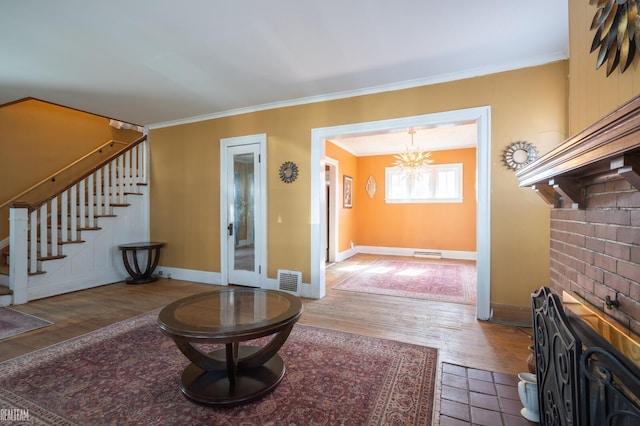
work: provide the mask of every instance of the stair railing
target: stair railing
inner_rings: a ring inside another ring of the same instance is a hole
[[[28,299],[27,291],[29,275],[42,274],[41,265],[42,261],[64,257],[61,250],[63,244],[82,242],[80,233],[84,230],[98,229],[97,218],[101,216],[112,216],[112,207],[125,204],[127,194],[138,193],[137,186],[146,184],[148,176],[147,163],[148,142],[145,134],[119,152],[112,154],[90,170],[72,181],[54,194],[32,204],[19,201],[12,203],[10,213],[10,287],[14,295],[14,303],[26,303]]]
[[[45,184],[49,182],[55,182],[58,177],[91,156],[97,153],[100,153],[108,147],[112,147],[117,144],[122,145],[128,145],[127,143],[115,140],[110,140],[99,146],[93,150],[59,170],[30,187],[19,194],[0,204],[0,208],[10,204],[15,200],[19,200],[26,195]],[[118,153],[122,151],[119,149]]]

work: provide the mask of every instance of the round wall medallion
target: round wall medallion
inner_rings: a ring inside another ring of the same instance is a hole
[[[538,152],[536,147],[531,143],[523,141],[519,141],[511,144],[506,148],[503,154],[503,163],[509,168],[516,171],[522,168],[536,159]]]
[[[280,167],[279,171],[279,175],[282,181],[286,183],[291,183],[297,179],[298,173],[298,168],[296,164],[292,162],[288,161],[283,163]]]

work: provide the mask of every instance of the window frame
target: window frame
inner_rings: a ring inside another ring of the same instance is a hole
[[[426,166],[427,173],[429,177],[429,182],[428,197],[423,197],[411,196],[411,185],[409,181],[406,182],[407,187],[405,192],[409,193],[409,198],[395,198],[389,197],[392,192],[392,178],[396,176],[402,175],[401,167],[395,166],[385,167],[385,203],[390,204],[414,204],[419,203],[423,204],[438,203],[461,203],[464,201],[463,190],[463,171],[464,173],[463,163],[449,163],[447,164],[434,164]],[[451,197],[441,198],[435,197],[436,190],[438,183],[438,176],[447,171],[455,171],[455,184],[457,193]]]

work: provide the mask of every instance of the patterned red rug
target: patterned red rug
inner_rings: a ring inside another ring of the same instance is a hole
[[[417,261],[378,259],[344,280],[333,287],[334,289],[395,296],[465,304],[476,304],[476,270],[475,263],[467,262],[425,261]]]
[[[297,324],[279,353],[285,361],[286,371],[283,381],[264,399],[246,405],[222,409],[197,405],[184,398],[179,389],[179,378],[188,361],[179,351],[171,339],[161,333],[157,324],[157,310],[59,344],[5,362],[0,364],[0,407],[37,424],[80,425],[116,424],[139,425],[352,425],[430,425],[432,420],[437,353],[435,349]]]

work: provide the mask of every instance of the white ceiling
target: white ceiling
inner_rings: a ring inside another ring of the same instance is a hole
[[[410,0],[118,0],[100,1],[74,0],[0,0],[0,104],[28,97],[32,97],[140,125],[162,125],[197,116],[221,116],[234,113],[417,86],[546,63],[568,57],[568,2],[564,0],[470,0],[448,1]]]
[[[476,147],[478,131],[476,122],[468,123],[450,123],[422,128],[397,129],[392,131],[372,134],[366,134],[354,136],[345,136],[331,139],[332,142],[356,156],[367,156],[389,154],[395,154],[406,151],[412,146],[421,151],[433,151],[469,148]],[[415,132],[412,137],[410,131]]]

